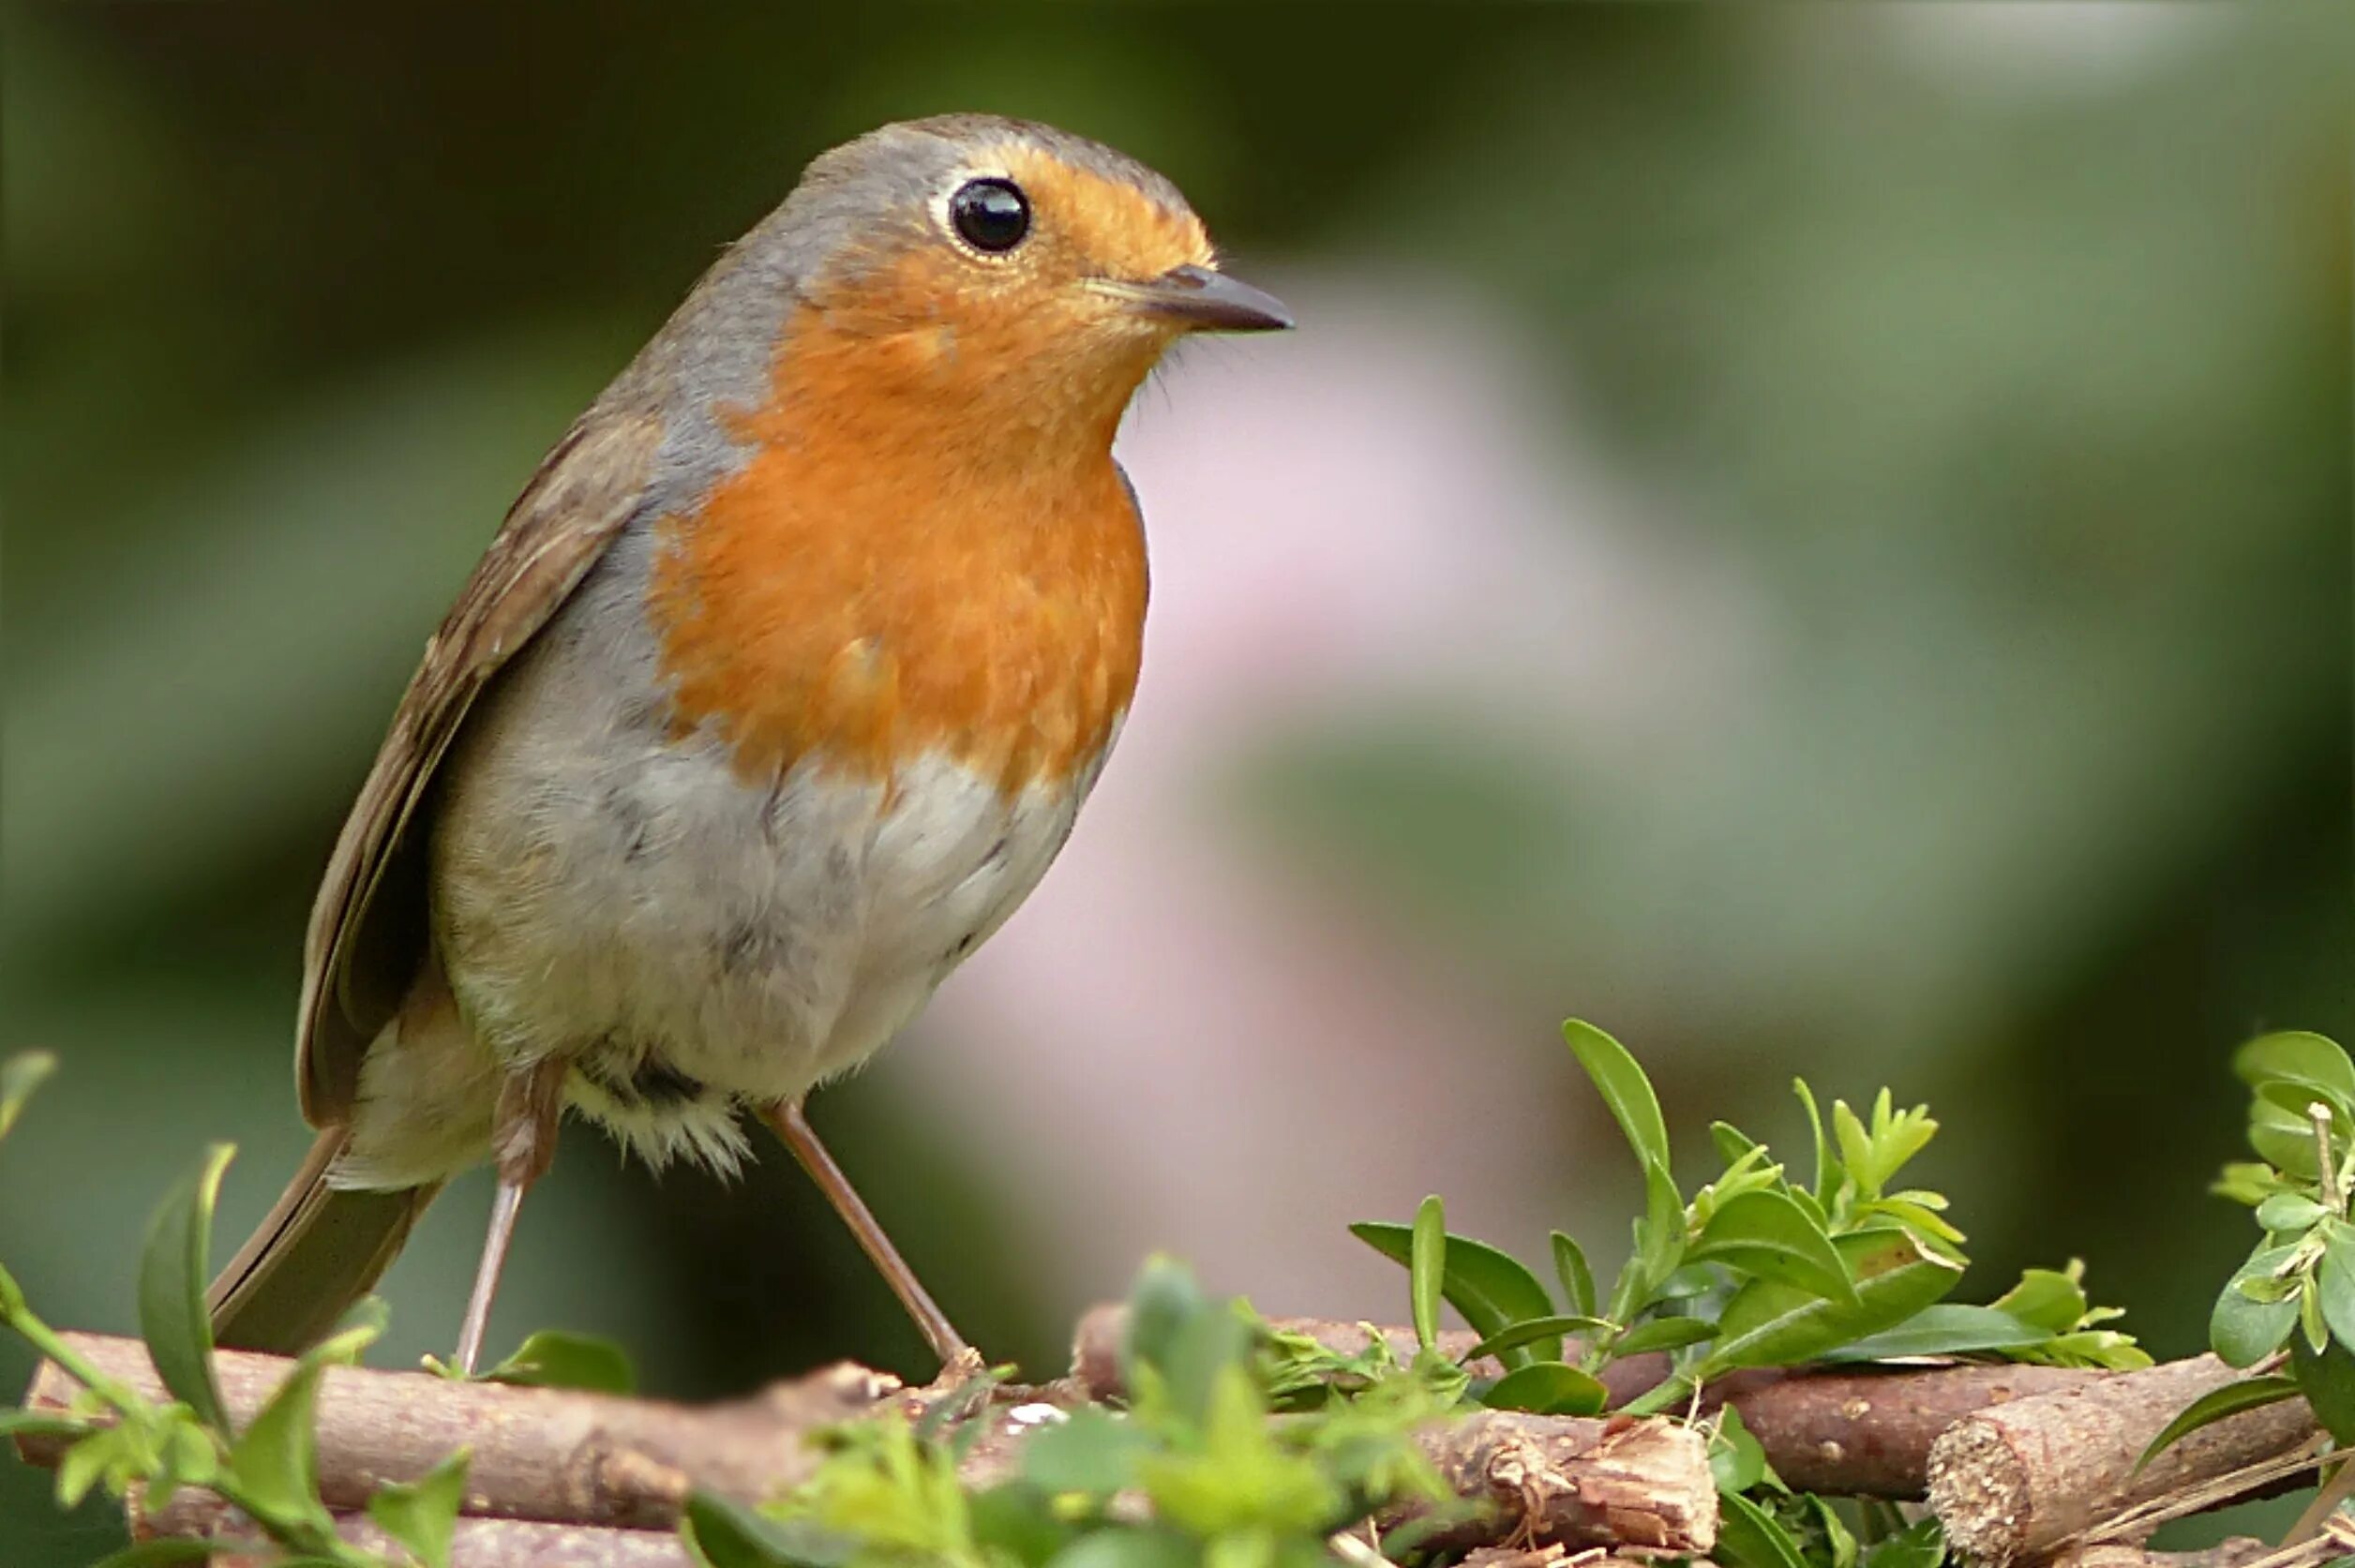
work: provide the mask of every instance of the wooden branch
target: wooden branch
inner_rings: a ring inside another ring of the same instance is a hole
[[[1732,1404],[1781,1478],[1796,1488],[1834,1494],[1915,1501],[1926,1494],[1931,1444],[1945,1428],[1971,1413],[2015,1400],[2100,1381],[2105,1373],[2032,1366],[1967,1364],[1923,1367],[1867,1367],[1736,1373],[1703,1391],[1702,1411]],[[1081,1320],[1074,1346],[1072,1378],[1091,1399],[1122,1396],[1119,1352],[1127,1330],[1124,1307],[1095,1307]],[[1653,1387],[1669,1372],[1664,1355],[1633,1356],[1604,1368],[1614,1406]],[[1352,1353],[1367,1348],[1367,1325],[1312,1319],[1276,1319],[1275,1329],[1307,1336],[1336,1352]],[[1412,1358],[1417,1345],[1410,1330],[1377,1328],[1402,1361]],[[1440,1350],[1459,1357],[1475,1345],[1475,1336],[1452,1331],[1440,1336]],[[1472,1366],[1476,1376],[1496,1377],[1502,1367],[1488,1361]]]
[[[701,1408],[569,1391],[458,1382],[421,1373],[330,1366],[316,1401],[321,1499],[332,1509],[357,1510],[382,1483],[418,1480],[459,1446],[473,1449],[466,1510],[469,1514],[589,1525],[666,1529],[697,1486],[742,1500],[759,1501],[807,1479],[821,1456],[804,1441],[816,1429],[878,1412],[907,1394],[896,1379],[846,1364],[773,1386],[752,1399]],[[217,1351],[216,1371],[232,1421],[242,1426],[260,1409],[292,1366],[278,1356]],[[70,1333],[65,1339],[96,1367],[151,1398],[167,1398],[141,1342],[129,1339]],[[32,1409],[61,1409],[78,1387],[62,1370],[45,1366],[25,1401]],[[58,1440],[25,1438],[20,1445],[35,1463],[53,1463]]]
[[[461,1444],[474,1450],[464,1509],[468,1516],[641,1531],[671,1526],[690,1491],[699,1487],[749,1503],[767,1500],[807,1478],[821,1457],[806,1440],[818,1429],[908,1405],[920,1396],[888,1376],[844,1365],[778,1386],[753,1399],[702,1408],[574,1392],[456,1382],[425,1374],[338,1367],[327,1369],[318,1397],[318,1468],[322,1499],[332,1510],[352,1513],[384,1482],[416,1480]],[[1450,1544],[1566,1542],[1573,1546],[1610,1545],[1699,1556],[1715,1545],[1718,1502],[1701,1434],[1673,1423],[1611,1421],[1482,1411],[1418,1434],[1425,1455],[1458,1495],[1493,1504],[1476,1519],[1449,1527]],[[983,1431],[961,1464],[968,1483],[986,1484],[1012,1472],[1021,1441],[1086,1396],[1071,1387],[998,1392]],[[292,1366],[282,1358],[222,1351],[215,1368],[232,1422],[249,1421]],[[68,1341],[97,1368],[152,1398],[164,1394],[138,1340],[69,1334]],[[52,1366],[38,1380],[27,1405],[61,1409],[77,1386]],[[34,1462],[54,1464],[64,1442],[28,1435],[19,1442]]]
[[[683,1543],[674,1531],[606,1528],[500,1518],[462,1517],[456,1523],[448,1568],[692,1568]],[[282,1561],[283,1554],[241,1516],[209,1494],[184,1493],[159,1511],[134,1520],[133,1534],[140,1540],[177,1538],[255,1546],[254,1553],[227,1552],[209,1559],[211,1568],[260,1568]],[[396,1561],[409,1561],[405,1550],[364,1516],[343,1512],[334,1516],[340,1538]]]
[[[2196,1397],[2241,1377],[2211,1356],[2201,1356],[1986,1410],[1958,1421],[1936,1441],[1930,1455],[1929,1501],[1956,1548],[1979,1562],[1995,1565],[2045,1557],[2075,1543],[2139,1538],[2166,1519],[2237,1500],[2305,1467],[2321,1436],[2304,1401],[2292,1399],[2243,1412],[2193,1433],[2137,1473],[2135,1466],[2145,1446]]]

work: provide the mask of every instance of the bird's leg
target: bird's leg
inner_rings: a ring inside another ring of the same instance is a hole
[[[562,1088],[569,1067],[567,1060],[550,1055],[504,1077],[495,1112],[492,1142],[497,1185],[488,1230],[458,1339],[457,1361],[460,1372],[472,1377],[477,1366],[492,1307],[524,1193],[552,1164],[562,1104]]]
[[[786,1100],[765,1108],[761,1119],[779,1136],[853,1234],[950,1374],[967,1374],[979,1368],[979,1358],[935,1303],[811,1127],[798,1100]]]

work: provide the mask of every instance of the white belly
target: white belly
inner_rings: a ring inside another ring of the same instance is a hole
[[[652,1162],[682,1155],[726,1167],[742,1151],[736,1110],[796,1098],[862,1061],[915,1016],[942,979],[1014,910],[1060,848],[1096,771],[1009,797],[942,754],[912,760],[884,787],[811,759],[770,785],[739,777],[717,740],[667,735],[647,691],[558,634],[508,672],[446,762],[431,848],[435,948],[458,1005],[455,1021],[391,1027],[367,1055],[352,1153],[337,1180],[369,1187],[433,1178],[483,1157],[499,1072],[557,1053],[571,1058],[570,1100]]]

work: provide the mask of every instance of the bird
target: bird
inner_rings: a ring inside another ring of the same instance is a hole
[[[475,1371],[517,1217],[569,1113],[594,1124],[650,1166],[681,1159],[731,1173],[749,1153],[746,1115],[772,1129],[839,1214],[944,1366],[975,1356],[810,1127],[804,1098],[886,1044],[1040,883],[1105,764],[1137,688],[1149,576],[1140,505],[1111,445],[1129,403],[1168,349],[1190,334],[1288,329],[1284,306],[1224,271],[1203,223],[1170,180],[1104,144],[1031,121],[953,113],[885,126],[815,157],[783,202],[726,251],[541,462],[426,649],[330,856],[308,926],[296,1040],[297,1095],[316,1139],[288,1187],[208,1293],[217,1344],[291,1353],[321,1339],[377,1280],[443,1183],[486,1161],[496,1177],[489,1222],[457,1343],[456,1367]]]

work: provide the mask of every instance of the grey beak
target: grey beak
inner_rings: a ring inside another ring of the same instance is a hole
[[[1181,322],[1192,330],[1251,332],[1290,329],[1295,323],[1285,306],[1266,291],[1207,267],[1181,265],[1146,283],[1125,286],[1122,291],[1140,310]]]

